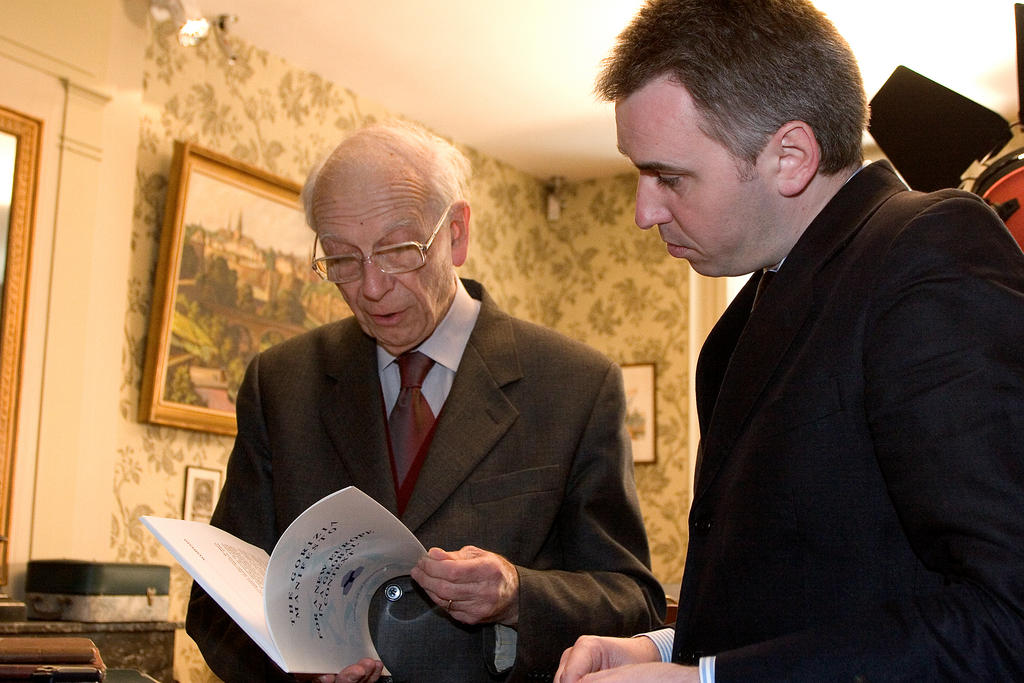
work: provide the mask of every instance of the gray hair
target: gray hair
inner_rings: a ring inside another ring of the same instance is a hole
[[[471,173],[471,165],[467,157],[452,144],[417,124],[397,119],[391,119],[369,125],[351,132],[332,150],[323,156],[309,173],[301,192],[301,198],[307,223],[311,228],[316,229],[312,212],[312,200],[315,187],[322,177],[329,176],[333,163],[344,156],[342,149],[346,143],[355,140],[368,140],[385,149],[399,150],[404,154],[413,156],[429,187],[431,196],[429,200],[438,211],[455,201],[468,199],[468,184]]]

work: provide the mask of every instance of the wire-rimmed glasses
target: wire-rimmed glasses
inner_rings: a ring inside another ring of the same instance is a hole
[[[321,256],[313,259],[311,265],[314,272],[323,279],[336,284],[344,284],[356,281],[362,277],[364,264],[373,264],[384,274],[398,274],[413,271],[423,266],[426,261],[426,255],[440,229],[444,224],[452,205],[450,203],[444,210],[426,243],[407,241],[372,249],[370,256],[364,256],[360,249],[353,247],[354,253]],[[314,238],[313,255],[317,254],[318,235]]]

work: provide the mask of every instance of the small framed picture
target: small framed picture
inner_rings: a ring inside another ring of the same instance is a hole
[[[219,496],[222,480],[222,470],[193,466],[187,466],[186,475],[183,515],[184,520],[208,523],[211,517]]]
[[[656,416],[655,363],[641,363],[639,364],[626,364],[621,366],[623,375],[626,398],[626,426],[631,438],[633,458],[635,463],[656,463]]]

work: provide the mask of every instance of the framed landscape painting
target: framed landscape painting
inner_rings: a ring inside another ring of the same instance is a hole
[[[224,434],[236,433],[235,399],[247,365],[260,350],[334,319],[349,315],[349,310],[334,286],[319,279],[309,268],[313,234],[306,225],[299,199],[299,185],[190,143],[176,142],[170,175],[139,408],[139,420]]]

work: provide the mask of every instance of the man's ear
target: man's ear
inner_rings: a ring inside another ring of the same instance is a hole
[[[468,257],[469,238],[470,208],[468,202],[460,200],[453,204],[448,217],[451,239],[451,251],[453,265],[457,267],[462,265]]]
[[[768,148],[772,153],[771,161],[777,165],[775,169],[778,191],[785,197],[797,196],[806,189],[817,173],[820,161],[820,147],[810,125],[802,121],[791,121],[781,126],[771,138]]]

